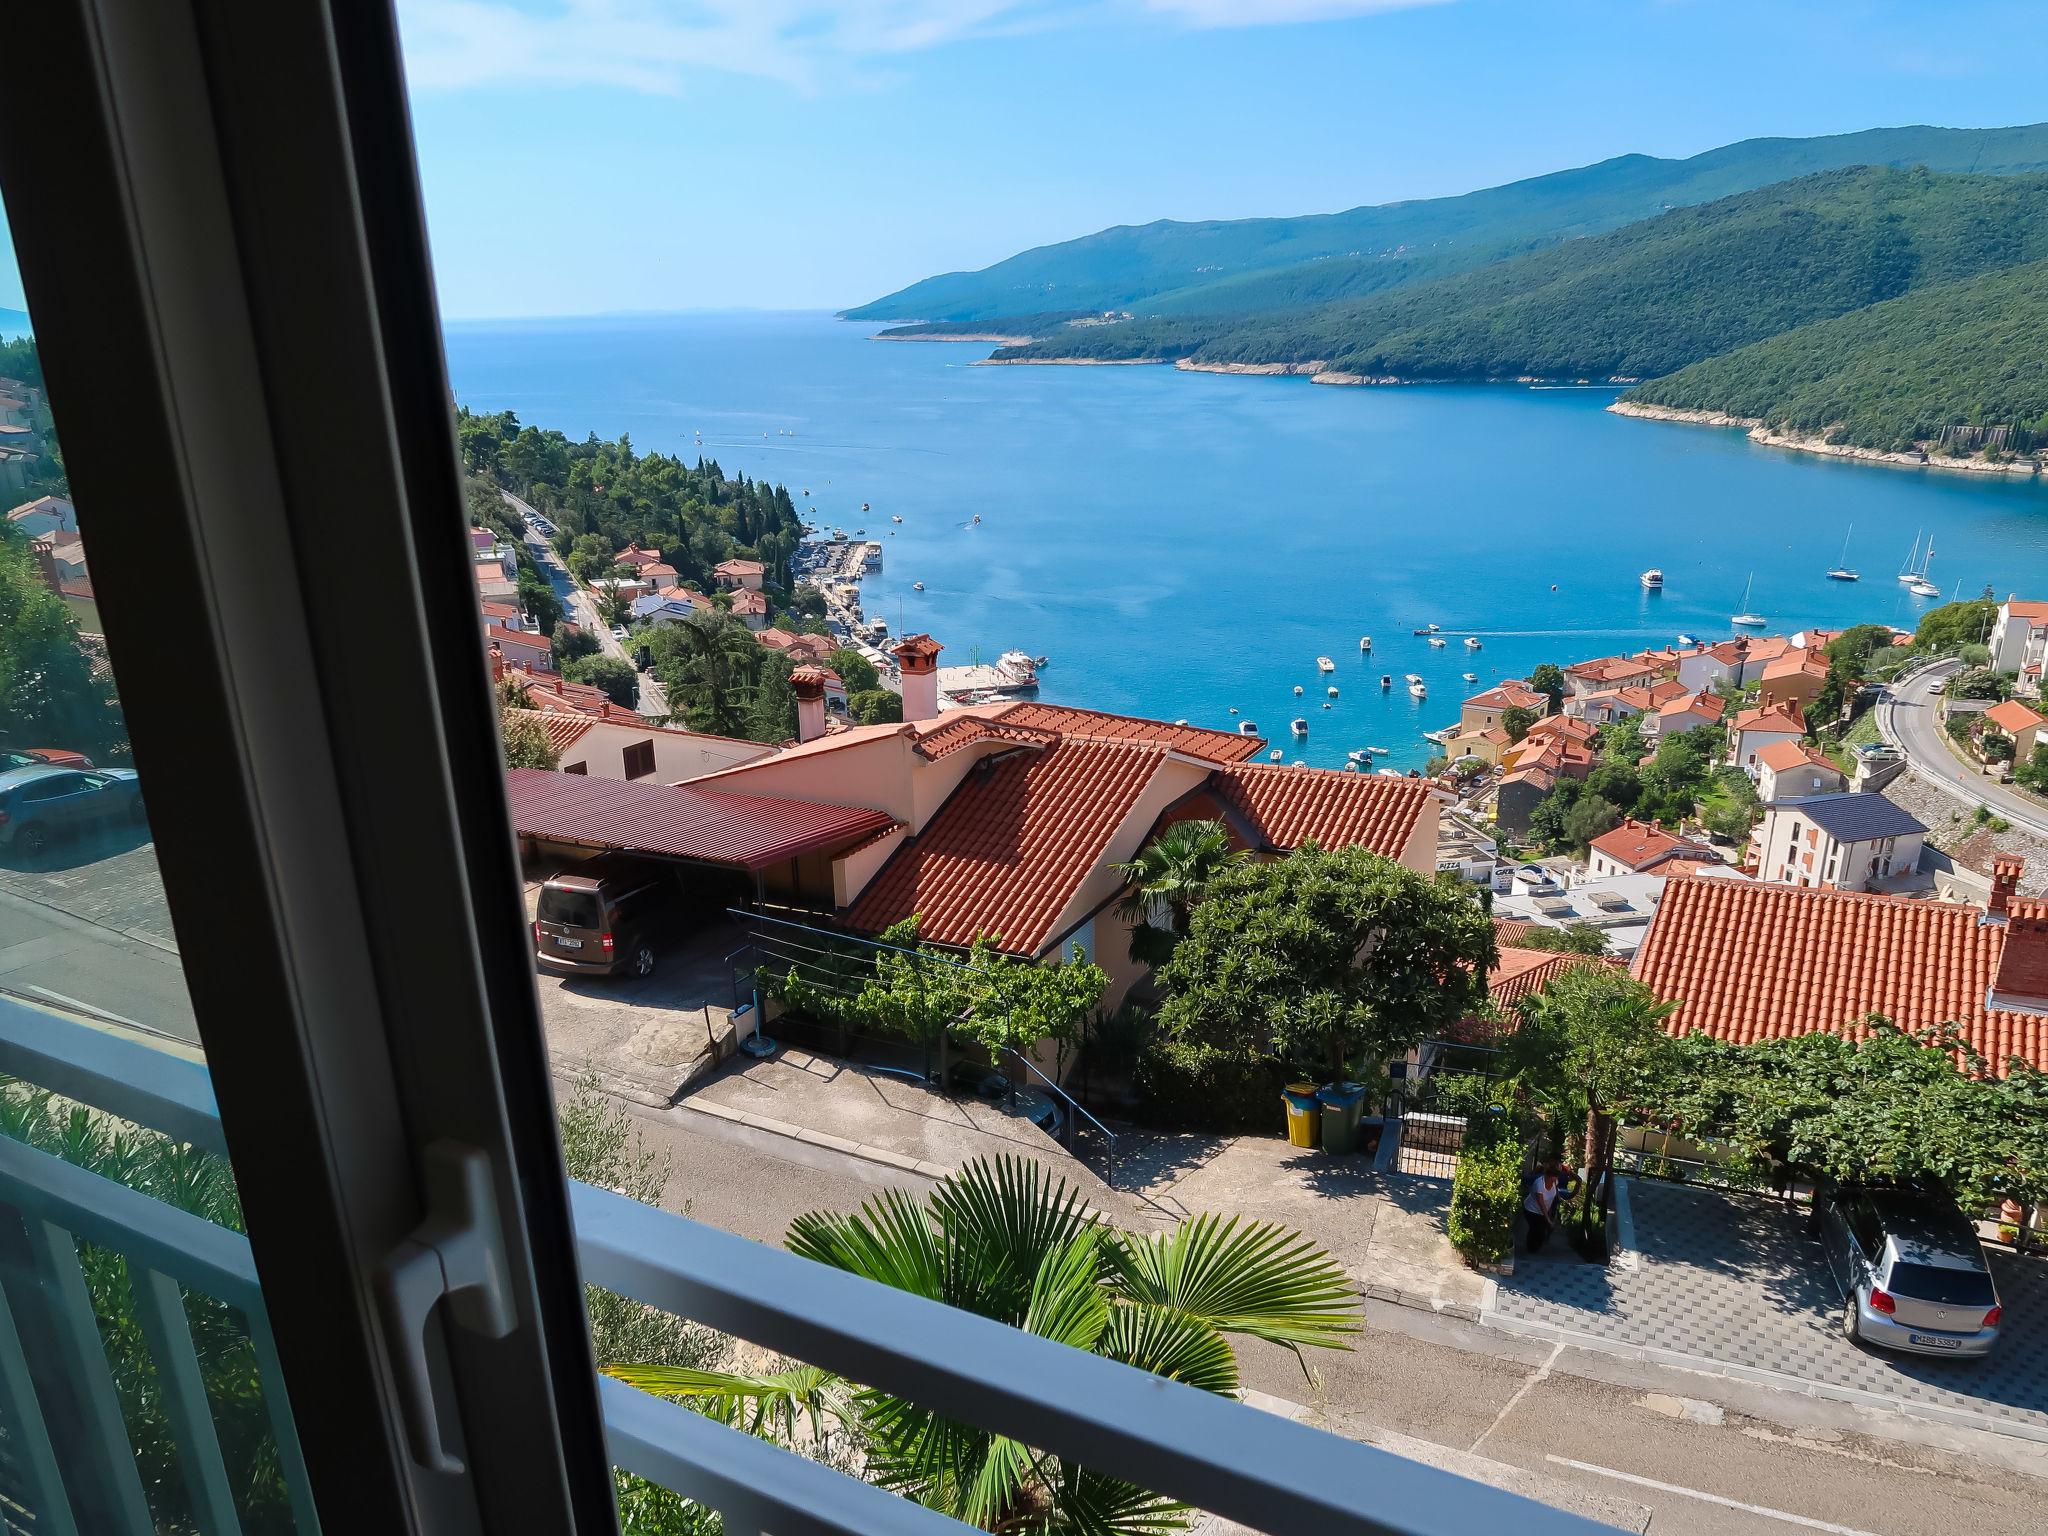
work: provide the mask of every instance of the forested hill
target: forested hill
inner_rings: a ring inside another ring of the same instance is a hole
[[[1917,440],[1937,440],[1945,427],[1977,423],[2017,427],[2020,448],[2048,446],[2048,261],[2037,262],[1935,287],[1801,328],[1705,361],[1630,391],[1624,400],[1756,419],[1776,430],[1888,451],[1910,450]]]
[[[1318,363],[1338,373],[1410,379],[1654,377],[1788,330],[1927,287],[2048,256],[2048,174],[1984,177],[1865,167],[1829,172],[1666,214],[1612,232],[1367,299],[1246,317],[1170,317],[1061,329],[1034,345],[999,350],[1001,359],[1185,357],[1206,364]]]
[[[465,468],[509,487],[550,517],[558,529],[557,544],[566,555],[586,535],[600,540],[606,556],[630,543],[660,549],[686,585],[705,592],[715,588],[714,566],[731,557],[755,558],[767,565],[769,583],[779,589],[786,583],[789,563],[801,535],[801,522],[787,488],[745,478],[729,479],[715,462],[700,458],[694,465],[667,454],[636,452],[629,439],[572,441],[560,432],[521,425],[513,413],[474,414],[458,412],[458,435]]]
[[[1888,128],[1820,138],[1746,140],[1679,161],[1634,154],[1459,196],[1362,207],[1326,215],[1122,226],[1019,254],[985,269],[929,278],[844,314],[852,319],[963,320],[1128,309],[1143,313],[1239,313],[1354,297],[1475,267],[1521,251],[1618,228],[1675,207],[1702,203],[1826,170],[1862,165],[1924,166],[1936,171],[2004,174],[2048,169],[2048,124],[1998,129]]]

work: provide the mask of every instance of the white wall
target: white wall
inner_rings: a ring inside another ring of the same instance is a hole
[[[764,744],[599,720],[593,722],[590,729],[561,753],[558,768],[565,771],[580,763],[589,776],[625,780],[624,751],[630,745],[651,740],[654,745],[655,770],[644,782],[668,784],[684,782],[769,755],[775,749]]]

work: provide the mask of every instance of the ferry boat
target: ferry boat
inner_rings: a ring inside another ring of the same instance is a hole
[[[1641,586],[1646,590],[1661,590],[1664,584],[1664,574],[1660,568],[1651,568],[1642,572],[1639,578]]]
[[[1306,737],[1309,729],[1308,722],[1305,718],[1297,717],[1291,723],[1291,732],[1298,737]]]
[[[1361,636],[1359,643],[1359,650],[1363,653],[1369,653],[1373,648],[1371,635]]]
[[[1238,728],[1239,735],[1254,736],[1259,733],[1255,722],[1247,719],[1240,721]]]
[[[1018,690],[1035,689],[1038,683],[1033,658],[1021,650],[1011,650],[1000,654],[995,669],[1002,676],[1004,686]]]
[[[1333,673],[1336,669],[1334,662],[1328,656],[1318,656],[1315,661],[1319,671],[1323,673]]]
[[[1384,690],[1390,690],[1392,685],[1393,680],[1391,674],[1382,674],[1380,681],[1380,687]]]
[[[1408,691],[1411,696],[1418,699],[1425,698],[1427,694],[1426,685],[1418,679],[1409,684]]]
[[[1469,636],[1464,639],[1464,644],[1467,649],[1476,650],[1482,648],[1482,642],[1475,636]]]
[[[1416,636],[1424,636],[1439,633],[1440,626],[1432,623],[1415,629],[1411,632]]]

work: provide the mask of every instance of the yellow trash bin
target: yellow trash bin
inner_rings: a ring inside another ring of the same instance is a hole
[[[1282,1093],[1286,1109],[1288,1139],[1291,1146],[1307,1148],[1317,1147],[1320,1137],[1321,1108],[1315,1084],[1298,1082],[1288,1084]]]

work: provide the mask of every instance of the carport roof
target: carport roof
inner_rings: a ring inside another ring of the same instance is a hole
[[[514,768],[505,775],[513,822],[520,835],[605,849],[627,849],[760,870],[804,853],[834,848],[896,825],[886,812],[710,789],[693,784],[671,785],[623,781]]]

